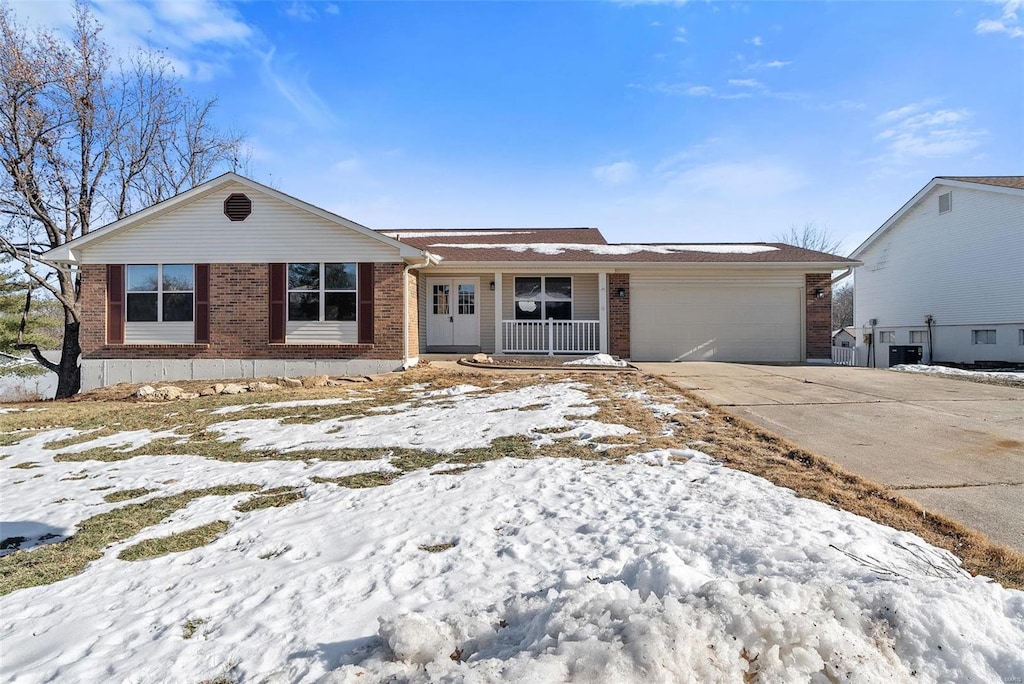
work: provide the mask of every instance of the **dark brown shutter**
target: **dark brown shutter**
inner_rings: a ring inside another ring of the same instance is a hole
[[[374,340],[374,263],[358,263],[358,343],[363,344],[372,344]]]
[[[286,339],[287,297],[287,263],[271,263],[269,267],[269,343],[284,343]]]
[[[209,302],[210,298],[210,264],[195,264],[195,306],[194,341],[198,344],[208,344],[210,340],[210,320],[209,316],[210,308]]]
[[[123,264],[107,264],[107,279],[106,344],[123,344],[124,340],[125,318],[124,304],[125,298],[125,283],[124,278],[125,268]]]

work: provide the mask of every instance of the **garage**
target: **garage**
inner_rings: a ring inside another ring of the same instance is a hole
[[[715,279],[632,274],[630,280],[630,317],[631,359],[638,361],[716,361],[790,363],[803,361],[803,278],[794,276],[761,277],[756,279],[739,277]]]

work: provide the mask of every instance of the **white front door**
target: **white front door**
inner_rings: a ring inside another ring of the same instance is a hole
[[[480,343],[479,312],[479,278],[428,278],[427,283],[427,346],[432,347],[478,347]]]

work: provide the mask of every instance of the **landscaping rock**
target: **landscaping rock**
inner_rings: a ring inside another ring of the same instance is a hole
[[[213,386],[202,389],[199,393],[199,396],[203,397],[206,396],[213,396],[218,394],[217,389]]]
[[[473,354],[472,361],[479,363],[493,363],[493,359],[486,354],[482,353]]]
[[[228,383],[230,384],[223,385],[219,393],[225,395],[235,395],[244,393],[248,391],[247,387],[234,383]]]
[[[151,398],[163,400],[175,400],[183,393],[182,389],[175,386],[163,386],[156,388]]]
[[[328,375],[316,375],[314,376],[308,376],[302,380],[302,386],[308,388],[323,387],[328,385]]]
[[[298,379],[286,377],[278,377],[277,380],[278,384],[284,387],[293,388],[298,388],[303,386],[302,381]]]
[[[258,392],[268,392],[280,389],[281,386],[277,384],[259,381],[248,384],[249,391]]]
[[[215,394],[220,394],[223,392],[225,385],[221,383],[217,383],[213,386]]]
[[[178,400],[190,400],[198,398],[200,395],[199,393],[185,392],[181,392],[177,397]]]
[[[139,398],[146,398],[154,394],[156,391],[154,387],[147,385],[145,385],[137,389],[134,395]]]

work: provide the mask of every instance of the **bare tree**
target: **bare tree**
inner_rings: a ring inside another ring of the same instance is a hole
[[[241,136],[218,133],[209,119],[215,102],[189,99],[166,59],[159,53],[141,50],[126,62],[114,63],[100,35],[101,27],[85,1],[75,4],[75,22],[69,40],[47,30],[30,31],[19,25],[9,4],[0,1],[0,159],[0,252],[20,263],[28,277],[62,303],[64,318],[62,354],[58,364],[47,360],[34,345],[25,345],[42,365],[58,374],[57,398],[70,396],[80,389],[80,281],[75,268],[43,259],[41,254],[89,232],[93,228],[171,196],[207,179],[218,167],[235,168],[240,162]]]
[[[832,299],[832,329],[836,330],[853,325],[854,303],[854,289],[852,284],[848,283],[834,289]]]
[[[837,254],[842,245],[842,240],[833,236],[827,226],[819,226],[813,221],[808,221],[799,229],[794,223],[786,232],[773,234],[773,239],[778,242],[821,252],[832,254]]]

